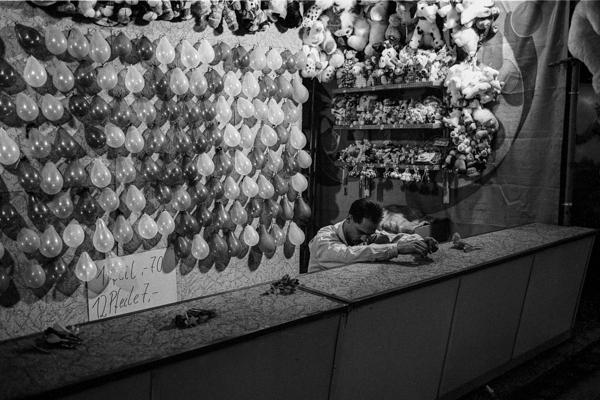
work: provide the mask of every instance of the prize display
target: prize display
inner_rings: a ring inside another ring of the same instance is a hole
[[[98,276],[95,261],[107,258],[107,276],[117,277],[125,266],[118,256],[151,249],[166,237],[167,257],[187,263],[203,262],[204,268],[216,263],[226,267],[232,257],[244,258],[252,247],[271,258],[279,247],[297,246],[304,242],[304,234],[298,226],[309,220],[311,212],[303,197],[309,183],[300,170],[310,167],[312,157],[303,149],[308,141],[299,127],[300,105],[308,100],[308,92],[295,72],[304,68],[304,57],[259,46],[249,49],[220,42],[211,45],[206,39],[172,43],[164,36],[154,41],[142,36],[132,40],[122,32],[107,36],[95,29],[85,34],[75,26],[65,33],[50,25],[44,31],[18,24],[14,27],[18,42],[27,55],[23,68],[0,60],[0,159],[4,176],[14,176],[27,199],[26,215],[19,214],[11,203],[11,193],[4,194],[0,215],[2,232],[29,261],[15,267],[27,286],[34,289],[56,280],[67,269],[62,258],[65,252],[73,252],[74,275],[85,283]],[[0,289],[6,290],[10,277],[7,268],[0,268]],[[17,259],[2,246],[3,263]]]

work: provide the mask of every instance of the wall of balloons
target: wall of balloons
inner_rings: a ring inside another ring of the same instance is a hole
[[[4,176],[13,176],[27,196],[27,215],[21,215],[11,202],[11,190],[1,190],[0,227],[4,233],[0,249],[0,292],[6,290],[17,269],[26,286],[35,289],[56,279],[68,269],[62,257],[69,250],[78,258],[73,270],[77,278],[85,283],[98,274],[95,260],[108,259],[105,272],[110,277],[120,276],[125,265],[118,256],[150,249],[163,242],[167,249],[165,261],[225,269],[232,257],[243,258],[251,251],[271,258],[280,246],[289,254],[305,240],[301,226],[312,214],[302,195],[309,185],[301,170],[309,167],[312,159],[305,149],[307,139],[300,129],[301,105],[308,100],[308,92],[295,72],[305,67],[306,59],[303,52],[280,51],[257,46],[251,49],[222,42],[211,45],[206,39],[173,43],[165,36],[153,41],[145,36],[130,38],[123,32],[89,31],[86,36],[75,26],[64,32],[51,23],[43,31],[16,23],[14,33],[26,59],[23,67],[6,61],[4,43],[0,43],[0,158]],[[17,257],[9,252],[9,248],[23,253]]]

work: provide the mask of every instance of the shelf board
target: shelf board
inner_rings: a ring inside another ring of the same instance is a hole
[[[416,89],[429,88],[433,88],[440,89],[443,87],[441,82],[428,81],[426,82],[417,82],[398,84],[383,85],[362,87],[336,88],[332,90],[332,94],[349,94],[353,93],[376,92],[382,91],[405,90]]]
[[[422,169],[420,168],[428,167],[430,171],[437,171],[441,169],[441,166],[438,164],[429,164],[425,163],[419,164],[403,164],[381,163],[359,163],[359,165],[363,167],[378,168],[392,168],[405,169],[407,168],[412,169],[417,168]],[[336,161],[335,165],[339,167],[346,167],[351,165],[340,161]]]
[[[434,130],[441,129],[443,124],[439,123],[417,124],[409,124],[379,125],[365,125],[357,126],[335,125],[334,124],[333,129],[340,130]]]

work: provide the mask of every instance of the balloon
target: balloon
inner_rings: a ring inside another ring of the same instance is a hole
[[[39,110],[37,105],[33,99],[26,94],[22,92],[17,94],[15,102],[17,115],[22,120],[28,122],[32,122],[37,118],[39,114]]]
[[[19,232],[16,240],[18,248],[25,253],[32,253],[36,251],[39,247],[40,243],[40,239],[38,235],[34,230],[27,228],[22,228]]]
[[[274,193],[274,188],[270,181],[263,175],[261,173],[258,177],[257,181],[258,189],[258,196],[264,199],[267,199],[273,197]]]
[[[272,224],[270,232],[270,234],[273,238],[276,246],[280,246],[284,244],[286,237],[286,236],[283,230],[276,224]]]
[[[269,122],[274,125],[278,125],[282,123],[284,121],[285,117],[281,108],[278,104],[274,99],[270,99],[269,101],[268,110],[269,110],[268,119]]]
[[[239,145],[241,140],[241,137],[239,131],[234,127],[230,124],[227,124],[225,128],[223,137],[223,141],[227,146],[231,147],[235,147]]]
[[[137,52],[142,60],[151,60],[154,56],[154,52],[155,50],[154,45],[146,36],[142,36],[137,42]]]
[[[117,74],[112,63],[108,63],[98,70],[97,78],[97,82],[100,88],[107,91],[113,89],[117,85],[118,79]]]
[[[68,38],[67,43],[67,50],[70,55],[74,58],[78,60],[82,60],[89,54],[90,46],[87,40],[79,30],[75,27],[70,29]]]
[[[56,68],[55,73],[52,77],[52,82],[54,86],[60,91],[66,93],[73,89],[75,83],[75,79],[73,74],[64,62],[60,61],[56,61]]]
[[[294,216],[296,220],[301,221],[306,221],[310,219],[311,214],[311,210],[302,197],[303,196],[298,196],[295,203],[294,210]]]
[[[312,163],[312,159],[308,152],[304,150],[299,150],[296,156],[296,160],[297,162],[299,167],[303,169],[309,168]]]
[[[238,200],[235,200],[232,206],[229,211],[230,218],[231,222],[237,225],[242,225],[246,223],[248,219],[247,213],[245,209]]]
[[[188,79],[181,69],[178,67],[171,71],[169,84],[171,89],[175,94],[181,96],[188,92],[189,87],[189,83]]]
[[[300,50],[294,54],[294,58],[297,70],[302,70],[306,67],[307,63],[307,58],[306,53],[302,50]]]
[[[0,294],[4,293],[8,288],[10,284],[11,280],[11,279],[7,272],[5,268],[0,268]]]
[[[93,100],[92,100],[88,114],[87,114],[90,120],[98,124],[103,124],[110,115],[110,108],[106,102],[99,96],[94,96]]]
[[[217,114],[216,116],[217,120],[223,124],[226,124],[231,119],[232,115],[231,108],[223,96],[219,96],[217,101],[216,108]]]
[[[41,106],[42,114],[50,121],[57,121],[62,118],[64,113],[64,109],[62,103],[58,99],[53,96],[49,94],[45,94],[42,98]]]
[[[180,212],[175,219],[175,229],[176,233],[182,236],[190,236],[199,233],[201,228],[197,220],[192,215],[187,212]]]
[[[266,66],[272,70],[274,71],[279,69],[282,65],[283,61],[279,52],[275,49],[270,49],[266,56]]]
[[[199,173],[204,176],[211,176],[215,169],[215,165],[210,157],[207,153],[203,153],[198,156],[197,163],[197,168]]]
[[[223,78],[213,69],[209,69],[206,75],[207,82],[208,86],[208,91],[215,94],[219,94],[224,88]]]
[[[63,185],[63,178],[56,166],[52,161],[48,161],[44,166],[41,172],[41,178],[40,187],[42,191],[48,194],[53,195],[57,193],[62,189]]]
[[[236,150],[234,158],[235,171],[240,175],[244,176],[249,174],[252,170],[252,165],[250,161],[240,150]]]
[[[157,59],[160,64],[166,65],[170,64],[174,61],[175,57],[175,51],[173,47],[164,35],[160,40],[157,46],[155,54]]]
[[[218,176],[227,175],[232,172],[233,168],[233,163],[230,156],[226,151],[221,150],[216,153],[214,158],[215,168],[213,175]]]
[[[33,56],[29,56],[26,63],[24,70],[23,77],[27,84],[35,88],[39,88],[45,84],[47,79],[47,74],[46,70],[42,64]]]
[[[137,231],[141,238],[148,240],[153,238],[157,235],[158,231],[158,227],[155,221],[151,217],[144,213],[139,219],[138,224]]]
[[[255,110],[253,104],[248,100],[244,98],[240,97],[236,101],[237,110],[241,117],[244,118],[250,118],[254,116],[255,112]]]
[[[230,97],[234,97],[238,96],[241,92],[242,86],[239,80],[234,72],[230,71],[225,74],[224,79],[224,89],[225,93],[229,95]]]
[[[293,219],[294,215],[293,204],[285,197],[287,196],[282,196],[280,203],[280,207],[279,214],[281,218],[285,220],[289,220]]]
[[[127,190],[125,198],[125,205],[134,213],[141,213],[146,206],[146,199],[143,193],[134,185],[130,185]]]
[[[206,64],[211,63],[212,63],[215,58],[215,52],[212,47],[206,39],[202,39],[198,44],[198,47],[197,52],[199,56],[201,62]]]
[[[178,188],[173,197],[172,202],[173,208],[178,211],[183,211],[187,210],[192,206],[191,197],[187,190],[187,186],[183,185]]]
[[[143,76],[136,67],[132,66],[128,66],[125,78],[125,86],[130,92],[134,93],[138,93],[142,91],[145,85],[145,82]]]
[[[100,218],[96,220],[96,227],[93,236],[92,240],[94,248],[100,252],[105,253],[109,252],[114,246],[114,240],[113,236],[106,225],[103,219]]]
[[[306,178],[303,174],[299,173],[297,173],[291,177],[290,182],[291,180],[291,185],[294,190],[300,193],[301,193],[306,190],[308,186],[308,182]]]
[[[258,193],[259,192],[259,188],[257,184],[251,177],[247,176],[245,176],[242,181],[241,186],[242,193],[246,196],[246,197],[251,198],[255,197]]]
[[[289,142],[292,147],[293,148],[299,150],[303,149],[306,145],[307,141],[306,137],[299,127],[292,125],[291,130]]]
[[[145,145],[144,139],[137,128],[133,126],[130,126],[127,131],[125,138],[125,143],[124,143],[126,150],[133,154],[141,152],[144,148],[144,143]]]
[[[275,191],[278,195],[282,195],[288,192],[288,184],[287,180],[278,174],[276,174],[273,179],[273,183],[275,190]]]
[[[126,34],[122,32],[116,36],[112,42],[112,54],[113,54],[119,57],[127,57],[132,51],[132,44],[129,38],[125,35]]]
[[[20,151],[18,146],[15,142],[7,133],[4,129],[0,127],[0,163],[4,165],[12,165],[16,163],[19,159],[20,155]]]
[[[113,229],[113,236],[116,241],[121,244],[125,244],[130,242],[133,237],[133,230],[131,225],[127,219],[123,215],[119,215],[116,220]]]
[[[268,125],[264,124],[263,125],[260,132],[260,139],[263,144],[268,147],[269,147],[273,146],[277,144],[278,137],[275,131],[275,130]]]
[[[301,82],[299,78],[295,77],[292,80],[292,90],[293,88],[292,96],[295,101],[299,103],[304,103],[308,100],[309,96],[309,92],[308,91]]]
[[[90,40],[89,57],[95,62],[100,64],[104,64],[110,59],[111,55],[111,51],[110,47],[108,43],[100,33],[97,29],[92,35]]]
[[[249,153],[248,157],[252,164],[255,169],[262,169],[265,163],[266,158],[262,150],[257,147],[254,147],[252,151],[252,152]]]
[[[109,147],[116,148],[120,148],[125,142],[125,135],[122,130],[122,129],[115,125],[111,123],[107,123],[105,127],[106,143]]]
[[[64,53],[67,49],[67,40],[61,30],[57,28],[54,24],[50,24],[46,29],[45,34],[45,46],[49,52],[55,55],[60,55]]]
[[[225,180],[223,185],[224,189],[224,195],[227,199],[232,200],[234,200],[238,198],[240,193],[240,189],[237,183],[231,176],[228,176]]]
[[[27,159],[24,159],[19,162],[17,173],[19,178],[19,182],[22,187],[25,191],[38,191],[40,182],[40,175]],[[0,135],[0,143],[1,141],[1,133]],[[0,148],[0,153],[2,152]]]
[[[187,68],[196,68],[200,64],[201,60],[200,55],[196,49],[185,39],[181,43],[181,63]]]
[[[190,92],[196,96],[201,96],[206,93],[208,87],[208,83],[204,75],[200,69],[194,69],[191,73],[189,79],[189,88]]]
[[[44,45],[45,39],[36,29],[16,23],[15,28],[15,32],[19,43],[24,50],[29,54],[34,55],[39,58],[45,58],[48,54]]]
[[[252,103],[255,109],[256,115],[260,120],[264,121],[268,121],[269,117],[269,110],[267,105],[259,99],[255,98]]]
[[[29,131],[29,136],[30,146],[29,146],[31,157],[39,159],[47,157],[50,154],[52,146],[46,133],[41,133],[39,130],[35,128]],[[3,159],[4,148],[7,144],[3,137],[7,133],[2,129],[0,127],[0,163],[7,165],[13,165],[11,164],[4,164],[5,161],[10,162],[15,156],[14,152],[19,149],[18,148],[15,142],[14,147],[10,144],[11,149],[10,154],[13,154],[7,159]],[[17,155],[15,162],[18,157]]]
[[[90,147],[94,149],[101,149],[106,143],[106,137],[105,132],[93,126],[86,125],[84,131],[85,140]]]
[[[59,195],[52,201],[47,204],[53,214],[60,219],[65,219],[71,216],[74,209],[74,205],[70,196],[69,192],[64,192]]]
[[[251,130],[247,125],[241,125],[243,126],[239,129],[241,141],[240,139],[240,144],[242,148],[248,149],[252,147],[253,147],[254,142],[256,134],[256,132]]]
[[[62,238],[64,242],[68,247],[75,248],[79,247],[83,243],[85,236],[84,230],[81,226],[76,220],[72,220],[66,227],[62,234]]]
[[[117,158],[115,169],[115,176],[117,181],[125,184],[130,183],[134,181],[136,176],[136,170],[133,161],[130,156],[124,157],[121,156]]]
[[[261,224],[260,229],[259,240],[258,245],[260,250],[264,253],[273,253],[276,249],[276,244],[274,239],[267,231],[265,226]]]
[[[97,267],[95,263],[86,251],[81,253],[81,254],[75,268],[75,274],[78,279],[84,282],[88,282],[95,278],[97,271]]]
[[[102,211],[98,203],[91,195],[90,190],[85,190],[80,196],[75,208],[75,212],[74,216],[80,221],[86,224],[90,224],[95,223],[95,221],[101,214],[102,216]]]
[[[89,103],[84,96],[78,94],[74,94],[69,98],[68,107],[70,112],[76,117],[81,119],[87,115],[91,107]]]
[[[174,249],[176,257],[183,259],[187,258],[191,253],[191,241],[187,238],[182,236],[178,236],[176,240],[174,245]]]
[[[174,232],[175,228],[175,224],[173,219],[170,213],[166,211],[162,211],[157,220],[157,224],[158,230],[162,235],[169,235]]]
[[[304,241],[305,239],[305,235],[303,231],[298,227],[296,223],[292,221],[289,225],[288,228],[287,238],[293,245],[297,246],[301,245]]]
[[[259,46],[259,47],[254,48],[250,54],[250,65],[254,70],[261,71],[267,66],[267,62],[266,53],[265,49]]]
[[[46,274],[44,270],[37,261],[32,261],[25,264],[22,270],[22,276],[25,286],[35,289],[39,288],[43,286],[46,280]]]
[[[207,180],[206,188],[208,193],[208,197],[212,199],[219,199],[223,196],[224,192],[223,186],[222,183],[218,177],[214,176]]]
[[[254,74],[250,72],[246,72],[243,77],[242,82],[242,90],[245,96],[250,100],[257,96],[260,92],[260,87],[258,81],[254,75]]]
[[[276,78],[275,82],[278,87],[278,93],[279,97],[284,98],[291,97],[293,93],[293,88],[288,78],[282,75],[281,75]]]
[[[83,155],[83,150],[79,144],[74,140],[73,136],[68,133],[63,127],[58,128],[54,143],[54,147],[52,156],[54,160],[55,159],[65,158],[70,159]]]
[[[193,257],[199,260],[205,259],[209,255],[210,251],[208,244],[204,239],[201,234],[194,234],[191,246],[191,253]]]
[[[39,249],[41,254],[45,257],[49,258],[53,258],[58,256],[62,250],[62,246],[63,242],[58,234],[55,229],[53,225],[49,225],[40,237],[40,244]]]
[[[106,276],[111,279],[118,279],[126,273],[126,269],[127,267],[121,258],[117,256],[111,252],[105,260],[105,268]]]
[[[90,172],[90,177],[91,181],[95,186],[99,188],[103,188],[109,185],[111,181],[112,176],[109,170],[101,158],[95,158],[92,162],[92,166]]]

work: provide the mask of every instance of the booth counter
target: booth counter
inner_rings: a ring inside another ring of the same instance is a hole
[[[258,398],[265,399],[418,399],[455,398],[547,348],[569,338],[595,234],[592,229],[533,224],[467,238],[469,244],[479,248],[470,252],[453,249],[447,242],[427,261],[405,256],[389,263],[361,264],[300,276],[300,289],[290,296],[262,295],[270,286],[265,284],[81,326],[83,345],[73,350],[52,350],[48,355],[33,349],[35,335],[0,343],[0,399],[28,397],[160,399],[199,396],[208,399]],[[217,317],[202,325],[184,330],[166,328],[174,316],[192,307],[217,310]]]

